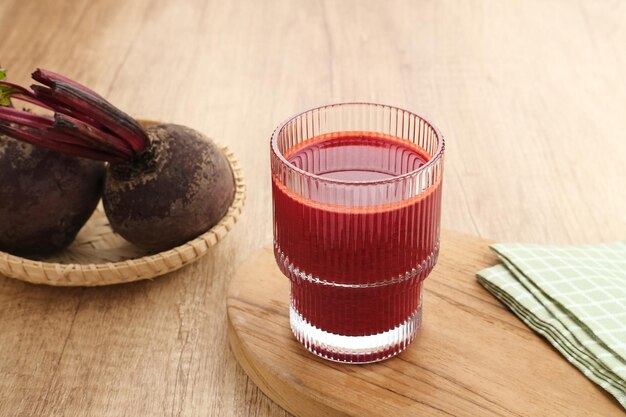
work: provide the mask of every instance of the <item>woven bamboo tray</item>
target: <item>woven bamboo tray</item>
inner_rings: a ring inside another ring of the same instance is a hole
[[[242,171],[233,153],[226,147],[221,147],[230,164],[235,180],[235,197],[226,215],[211,229],[194,239],[182,245],[160,253],[150,254],[128,242],[112,231],[100,203],[92,216],[81,230],[72,244],[59,254],[40,260],[30,259],[16,256],[0,251],[0,275],[37,284],[45,284],[55,286],[98,286],[124,283],[153,278],[176,270],[199,259],[213,246],[223,239],[237,221],[243,207],[245,198],[245,183]],[[151,122],[141,122],[147,124]]]

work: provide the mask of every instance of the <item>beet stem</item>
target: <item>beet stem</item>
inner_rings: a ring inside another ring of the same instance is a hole
[[[5,81],[0,81],[0,107],[3,100],[9,100],[12,98],[16,98],[20,100],[32,103],[47,109],[52,110],[50,106],[38,99],[34,94],[34,93],[23,87],[16,84]]]
[[[117,138],[110,138],[102,137],[107,134],[97,130],[88,125],[81,122],[70,119],[59,122],[58,115],[54,119],[48,116],[39,115],[17,109],[5,107],[0,107],[0,121],[11,125],[4,125],[0,124],[0,127],[4,126],[11,127],[14,134],[17,130],[27,131],[29,139],[33,140],[35,132],[41,136],[42,140],[55,140],[67,144],[77,145],[83,148],[94,148],[108,154],[127,159],[132,156],[132,150],[123,142]]]
[[[110,130],[129,144],[136,155],[142,152],[149,146],[149,140],[140,125],[129,116],[114,107],[109,103],[102,99],[77,89],[71,85],[61,82],[56,82],[54,88],[49,88],[41,86],[33,86],[34,93],[39,99],[55,107],[54,102],[46,100],[48,96],[52,97],[56,102],[60,102],[62,106],[71,109],[96,121]],[[62,112],[61,108],[55,108],[55,110]]]
[[[23,129],[7,125],[0,124],[0,133],[3,133],[13,138],[38,146],[50,149],[73,156],[82,157],[94,160],[113,162],[126,162],[125,158],[84,147],[67,143],[54,139],[49,138],[40,131]]]
[[[12,123],[34,128],[48,128],[54,126],[54,120],[53,118],[28,112],[8,107],[0,107],[0,122]]]
[[[56,99],[53,95],[51,89],[47,88],[42,88],[41,86],[33,85],[33,89],[37,89],[37,96],[41,102],[41,100],[50,105],[51,109],[56,112],[76,118],[98,129],[109,131],[106,127],[97,121],[75,110],[69,108],[63,103]]]
[[[132,158],[134,154],[133,150],[125,141],[103,131],[95,128],[89,124],[67,115],[56,113],[55,118],[54,131],[61,132],[74,136],[85,139],[87,144],[93,144],[101,149],[118,153],[128,158]]]
[[[103,98],[99,94],[85,86],[74,81],[62,75],[52,71],[44,69],[39,68],[31,74],[32,78],[36,81],[49,87],[53,87],[55,82],[60,81],[64,82],[84,91],[92,95]]]
[[[0,108],[0,131],[14,136],[30,143],[37,144],[37,139],[43,146],[73,155],[99,160],[131,162],[141,157],[150,145],[150,140],[141,125],[131,117],[114,106],[94,91],[64,76],[48,70],[38,69],[32,74],[33,79],[44,85],[32,85],[32,90],[0,80],[0,105],[9,106]],[[54,111],[54,118],[35,115],[29,112],[12,108],[11,98],[27,101],[47,109]]]

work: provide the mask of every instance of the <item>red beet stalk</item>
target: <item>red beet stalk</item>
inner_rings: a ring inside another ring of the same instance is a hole
[[[75,156],[111,162],[133,161],[147,149],[150,142],[143,128],[131,117],[115,107],[92,90],[61,75],[47,70],[39,69],[32,74],[33,79],[44,85],[31,85],[32,90],[0,80],[0,104],[4,104],[12,98],[26,101],[54,112],[54,117],[34,114],[28,111],[0,105],[0,132],[36,145],[52,149]]]

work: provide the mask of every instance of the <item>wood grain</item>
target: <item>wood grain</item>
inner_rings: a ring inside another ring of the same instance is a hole
[[[360,366],[338,364],[323,360],[307,352],[294,338],[289,327],[289,283],[276,266],[271,245],[262,249],[243,265],[232,278],[227,299],[231,346],[243,368],[266,394],[295,415],[302,417],[333,415],[366,417],[383,415],[404,416],[526,416],[549,415],[585,416],[594,415],[622,415],[623,411],[617,402],[565,361],[558,352],[514,317],[505,307],[496,302],[476,281],[475,272],[496,262],[485,240],[456,233],[444,232],[438,265],[425,283],[423,327],[411,346],[395,358],[380,363]]]
[[[283,416],[286,412],[260,393],[237,364],[228,347],[225,299],[228,282],[236,266],[271,240],[268,140],[275,126],[292,113],[314,105],[351,100],[380,101],[423,113],[439,126],[447,139],[446,173],[444,182],[443,227],[499,240],[574,243],[613,240],[626,236],[626,146],[624,108],[626,102],[625,3],[592,0],[432,1],[394,0],[299,1],[285,0],[223,2],[218,0],[1,0],[0,5],[0,62],[14,82],[29,83],[29,73],[37,66],[54,69],[87,84],[134,116],[183,123],[206,133],[233,149],[244,169],[249,185],[245,213],[230,235],[201,262],[159,280],[103,289],[51,289],[0,279],[0,416]]]

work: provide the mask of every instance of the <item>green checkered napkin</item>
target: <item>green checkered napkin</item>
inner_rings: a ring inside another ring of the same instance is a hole
[[[542,335],[574,365],[589,378],[611,394],[626,408],[626,241],[615,243],[565,247],[519,244],[496,244],[491,246],[503,263],[478,272],[477,278],[484,287],[505,304],[531,328]]]

